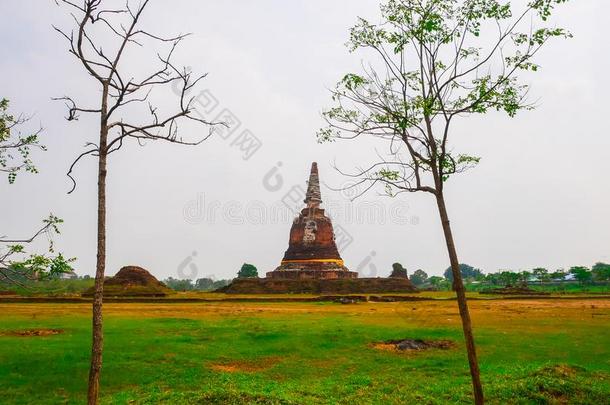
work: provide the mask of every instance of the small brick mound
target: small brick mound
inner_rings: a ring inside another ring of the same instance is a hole
[[[143,268],[136,266],[125,266],[113,277],[107,278],[104,282],[104,297],[164,297],[174,292],[163,283],[159,281],[148,271]],[[93,286],[81,295],[88,297],[93,296],[94,290]]]

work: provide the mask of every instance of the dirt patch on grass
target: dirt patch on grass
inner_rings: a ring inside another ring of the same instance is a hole
[[[479,294],[485,294],[508,295],[545,296],[550,295],[550,293],[541,291],[534,290],[527,287],[510,287],[506,286],[501,288],[490,288],[479,291]]]
[[[389,340],[382,342],[375,342],[371,344],[371,347],[380,350],[397,352],[408,351],[419,351],[433,349],[440,349],[447,350],[456,347],[456,345],[453,341],[447,340],[433,340],[411,339],[400,339],[398,340]]]
[[[268,357],[254,360],[225,360],[209,364],[209,368],[216,371],[232,373],[239,372],[246,372],[251,373],[263,371],[268,369],[279,363],[280,359],[275,357]]]
[[[28,337],[47,336],[56,335],[60,334],[64,332],[62,329],[29,329],[25,330],[6,331],[0,332],[0,336],[7,336]]]

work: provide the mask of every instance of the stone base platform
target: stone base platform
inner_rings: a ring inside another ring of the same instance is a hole
[[[347,269],[332,269],[320,271],[321,270],[301,269],[296,270],[277,270],[266,273],[266,279],[282,280],[310,280],[314,279],[323,280],[346,279],[355,279],[359,276],[357,272],[348,271]]]
[[[282,261],[282,264],[273,271],[266,273],[266,278],[271,279],[280,280],[284,279],[289,280],[301,280],[318,279],[322,280],[341,279],[353,279],[358,278],[358,273],[351,271],[343,265],[342,259],[330,259],[328,260],[304,260]]]
[[[413,292],[418,291],[408,279],[396,278],[364,278],[342,279],[301,279],[297,280],[262,278],[247,278],[243,279],[234,279],[231,284],[216,291],[231,294],[266,294],[299,293],[326,294],[351,294]]]

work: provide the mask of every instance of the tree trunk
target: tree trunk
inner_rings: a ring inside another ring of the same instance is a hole
[[[450,223],[444,200],[443,192],[439,191],[436,198],[445,238],[449,256],[453,277],[453,288],[456,292],[458,304],[467,350],[469,364],[474,394],[475,404],[480,405],[484,403],[483,389],[480,379],[480,373],[477,358],[470,316],[466,298],[465,290],[461,275],[457,253],[453,239]]]
[[[95,405],[98,403],[99,391],[99,383],[102,364],[103,338],[103,321],[102,314],[103,292],[105,273],[106,249],[106,209],[107,139],[108,132],[107,121],[107,108],[108,86],[104,84],[103,88],[101,114],[98,171],[98,200],[97,223],[97,255],[96,272],[92,313],[92,348],[88,387],[88,405]]]

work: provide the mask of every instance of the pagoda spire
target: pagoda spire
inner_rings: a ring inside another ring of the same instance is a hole
[[[309,178],[307,190],[304,202],[307,204],[307,208],[319,208],[321,201],[322,203],[321,196],[317,164],[316,162],[313,162],[311,166],[310,176]]]

